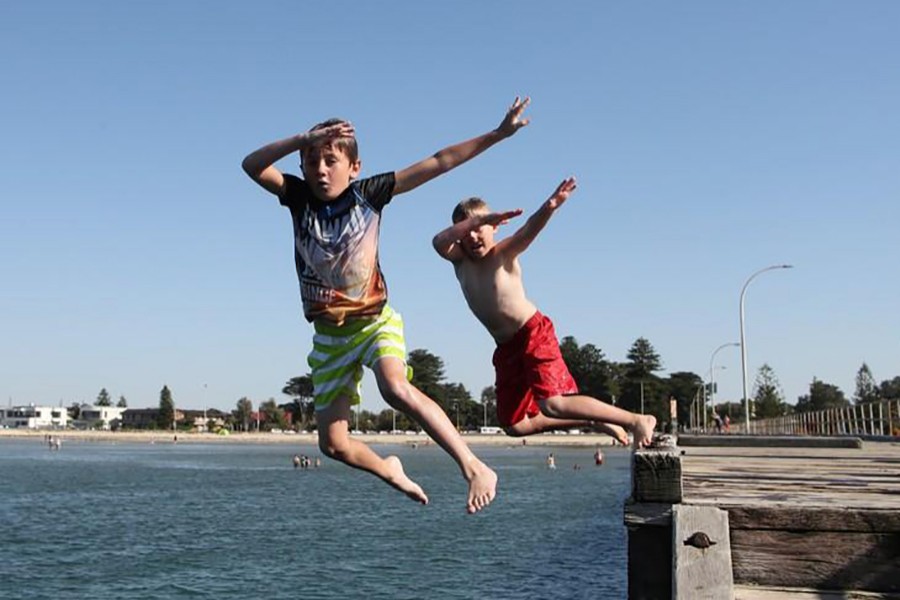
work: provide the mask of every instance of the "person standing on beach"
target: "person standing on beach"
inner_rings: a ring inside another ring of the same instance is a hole
[[[515,233],[500,241],[493,239],[496,228],[523,213],[520,209],[503,212],[492,212],[481,198],[471,198],[458,204],[452,214],[453,225],[437,234],[433,240],[433,246],[440,256],[451,262],[469,308],[493,337],[497,345],[493,358],[496,375],[497,420],[510,436],[524,436],[554,430],[578,427],[590,427],[612,430],[615,438],[627,440],[621,427],[632,433],[635,447],[645,446],[651,442],[656,420],[652,415],[635,414],[580,393],[563,360],[552,322],[526,297],[519,257],[529,246],[553,215],[576,189],[576,179],[570,178],[563,181],[543,204]]]
[[[293,222],[295,259],[305,317],[316,329],[308,361],[312,371],[321,452],[348,465],[372,473],[416,501],[427,504],[429,499],[421,487],[406,475],[397,456],[383,458],[348,434],[352,406],[359,403],[363,365],[373,370],[379,390],[388,404],[412,417],[457,462],[468,485],[467,509],[471,514],[485,508],[495,498],[497,475],[471,452],[441,407],[409,383],[402,318],[387,304],[387,290],[378,259],[378,237],[382,211],[394,196],[410,191],[469,160],[518,131],[529,122],[521,117],[530,100],[515,99],[498,127],[482,135],[448,147],[404,169],[357,180],[361,168],[353,126],[347,121],[332,118],[307,131],[269,144],[247,155],[242,166],[246,173],[290,210]],[[299,152],[304,179],[280,172],[273,164],[293,152]]]

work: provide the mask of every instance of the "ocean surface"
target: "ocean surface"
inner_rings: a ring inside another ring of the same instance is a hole
[[[165,444],[66,441],[58,452],[32,440],[0,440],[0,599],[347,599],[541,599],[624,598],[626,594],[626,538],[621,507],[628,492],[629,456],[626,449],[604,449],[605,464],[593,466],[592,449],[530,446],[474,447],[475,452],[499,473],[499,497],[482,514],[465,513],[466,486],[454,462],[435,446],[373,445],[380,454],[398,454],[410,476],[424,487],[431,503],[421,507],[373,477],[325,458],[319,469],[293,469],[292,454],[318,455],[313,445]],[[557,470],[546,469],[547,453],[555,453]]]

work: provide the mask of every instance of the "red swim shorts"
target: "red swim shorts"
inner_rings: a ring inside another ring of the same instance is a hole
[[[498,346],[492,358],[496,374],[497,415],[500,426],[511,426],[524,418],[537,415],[540,411],[537,401],[560,395],[578,393],[577,386],[562,358],[557,337],[551,320],[537,311],[510,340]]]

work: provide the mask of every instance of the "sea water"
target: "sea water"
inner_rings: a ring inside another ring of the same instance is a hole
[[[325,458],[320,468],[294,469],[293,454],[318,455],[313,445],[65,442],[59,452],[33,440],[0,440],[0,599],[77,599],[115,600],[161,598],[270,599],[542,599],[623,598],[626,594],[626,544],[622,507],[629,479],[627,450],[607,449],[603,466],[593,465],[593,449],[531,446],[472,447],[500,477],[497,500],[481,514],[465,513],[466,487],[454,462],[435,445],[374,445],[379,454],[398,454],[409,476],[421,484],[431,499],[429,506],[420,506],[373,477]],[[557,469],[546,468],[547,453],[555,454]]]

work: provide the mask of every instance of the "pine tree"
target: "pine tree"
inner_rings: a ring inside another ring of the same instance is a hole
[[[160,393],[159,410],[157,423],[160,428],[165,429],[174,429],[175,425],[175,407],[171,392],[165,384]]]
[[[753,400],[755,407],[755,417],[760,418],[772,418],[786,414],[787,408],[782,390],[774,371],[768,364],[763,364],[760,368],[754,386]]]
[[[108,407],[112,405],[111,400],[109,394],[105,388],[102,388],[99,393],[96,402],[96,406]]]
[[[853,399],[856,404],[878,401],[881,398],[877,384],[867,364],[864,362],[858,371],[856,377],[856,387]]]

